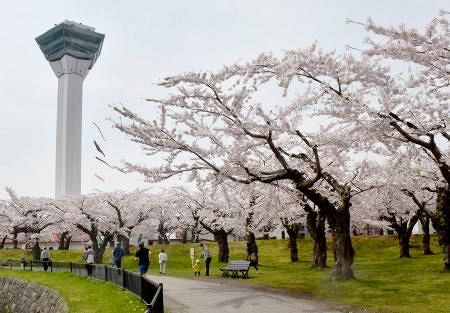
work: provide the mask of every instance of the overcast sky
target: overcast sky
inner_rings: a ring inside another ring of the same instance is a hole
[[[131,189],[148,186],[139,175],[125,175],[109,169],[95,160],[95,148],[92,141],[97,140],[105,151],[110,162],[117,164],[123,159],[146,163],[146,159],[138,147],[113,128],[106,118],[114,115],[109,105],[121,103],[140,112],[149,112],[149,103],[142,99],[164,95],[164,91],[155,84],[163,77],[190,70],[205,69],[218,70],[222,65],[251,59],[264,51],[276,52],[308,46],[317,40],[320,46],[326,49],[344,51],[346,45],[361,46],[364,33],[362,27],[345,23],[346,18],[362,21],[369,17],[380,23],[388,25],[406,24],[421,27],[435,17],[440,9],[450,10],[448,0],[419,1],[405,0],[350,1],[256,0],[236,0],[120,1],[78,0],[74,1],[9,1],[2,4],[0,15],[0,41],[1,45],[0,74],[0,198],[6,198],[3,186],[11,186],[21,195],[54,197],[57,91],[57,80],[37,45],[34,38],[66,19],[92,26],[106,35],[101,55],[84,83],[83,102],[82,192],[86,193],[98,190]],[[106,138],[104,143],[92,122],[96,122],[102,129]],[[95,174],[101,176],[106,182],[96,179]]]

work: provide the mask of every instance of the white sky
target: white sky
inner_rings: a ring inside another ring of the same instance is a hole
[[[364,1],[248,0],[111,1],[113,0],[42,1],[5,1],[0,7],[0,189],[0,198],[6,198],[3,186],[11,186],[21,195],[54,197],[57,80],[35,41],[34,38],[66,19],[73,20],[94,27],[106,36],[101,56],[84,82],[83,112],[82,192],[86,193],[95,190],[133,189],[148,186],[139,175],[125,175],[107,168],[95,160],[96,153],[92,140],[99,142],[111,163],[117,164],[124,158],[141,163],[148,161],[138,147],[113,128],[106,118],[114,115],[109,105],[121,103],[140,112],[149,111],[149,104],[144,98],[156,98],[164,94],[164,90],[156,85],[160,78],[189,70],[208,69],[215,70],[226,64],[249,60],[264,51],[279,52],[283,50],[304,47],[317,40],[322,48],[343,51],[346,44],[360,47],[365,33],[360,26],[345,23],[346,18],[363,21],[370,16],[377,22],[387,25],[404,24],[421,27],[435,17],[440,9],[450,9],[448,0],[419,1],[415,0],[396,1],[391,0]],[[92,122],[96,122],[104,132],[107,142],[103,142]],[[105,183],[96,178],[94,173],[104,178]]]

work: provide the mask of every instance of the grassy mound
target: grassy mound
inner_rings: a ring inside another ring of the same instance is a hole
[[[34,272],[18,270],[6,270],[0,269],[0,276],[6,276],[20,278],[32,282],[47,286],[57,291],[65,299],[69,306],[71,312],[76,313],[111,312],[123,313],[136,312],[143,312],[145,307],[138,298],[126,291],[125,291],[109,282],[93,280],[73,275],[69,273],[56,273]]]

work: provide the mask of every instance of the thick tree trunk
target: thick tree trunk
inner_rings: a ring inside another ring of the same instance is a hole
[[[350,201],[351,197],[350,192],[350,186],[343,187],[340,192],[341,203],[337,209],[335,204],[315,190],[307,188],[303,188],[298,186],[298,190],[302,192],[309,200],[313,202],[326,217],[329,225],[333,232],[333,250],[335,258],[335,262],[333,271],[332,278],[338,280],[350,279],[354,278],[354,275],[352,267],[355,253],[352,244],[350,233],[350,214],[349,210],[351,205]]]
[[[32,249],[32,259],[35,260],[40,260],[41,251],[38,241],[36,241]]]
[[[64,250],[65,237],[66,233],[66,232],[64,232],[60,234],[59,239],[58,250]]]
[[[183,244],[187,243],[187,230],[183,230],[182,233],[182,242]]]
[[[420,218],[420,221],[422,226],[423,236],[422,240],[423,254],[426,255],[430,255],[434,254],[431,249],[430,242],[430,218],[424,214],[422,214]]]
[[[200,230],[199,219],[198,217],[194,217],[194,223],[191,229],[192,234],[191,241],[193,243],[198,243],[199,241]]]
[[[109,242],[113,240],[113,235],[108,234],[103,236],[103,239],[100,243],[96,237],[95,239],[91,237],[92,244],[92,248],[95,254],[95,262],[98,263],[103,263],[103,259],[104,253]]]
[[[247,235],[247,255],[248,261],[252,253],[255,257],[255,260],[257,266],[259,261],[258,254],[258,249],[255,236],[253,232],[249,231]]]
[[[17,249],[18,247],[18,242],[17,238],[18,234],[16,233],[14,233],[13,236],[13,249]]]
[[[89,234],[92,245],[92,249],[95,255],[95,261],[96,263],[100,263],[102,262],[98,262],[97,257],[99,249],[99,244],[97,239],[97,235],[96,233],[94,234]]]
[[[314,241],[314,245],[313,264],[311,264],[315,267],[324,268],[327,266],[327,245],[325,231],[325,226],[323,223],[323,228],[318,230],[317,236]]]
[[[438,187],[437,190],[436,213],[431,216],[432,223],[438,235],[439,243],[441,247],[443,253],[443,257],[444,265],[445,269],[450,270],[450,191],[448,185],[444,187]]]
[[[297,243],[298,228],[297,231],[296,231],[291,228],[288,230],[287,231],[289,239],[289,245],[291,262],[298,262],[299,260]]]
[[[409,258],[411,257],[410,252],[410,247],[409,243],[411,235],[410,233],[409,235],[406,231],[398,235],[400,251],[400,258]]]
[[[68,250],[68,245],[70,245],[70,240],[68,234],[70,233],[67,231],[65,231],[61,233],[59,237],[59,241],[58,250]],[[67,244],[67,241],[69,241],[69,244]]]
[[[7,238],[9,236],[5,235],[2,239],[1,243],[0,244],[0,249],[3,249]]]
[[[334,244],[333,243],[334,248],[335,258],[336,258],[334,267],[332,277],[337,280],[350,279],[354,278],[354,273],[352,267],[353,262],[355,253],[352,244],[350,233],[350,215],[349,211],[350,203],[347,202],[339,208],[336,212]]]
[[[64,250],[69,250],[70,248],[71,241],[72,237],[72,235],[68,236],[67,235],[66,241],[64,246]]]
[[[216,240],[217,241],[219,254],[218,257],[218,261],[220,262],[227,263],[229,259],[229,254],[228,239],[227,241],[228,234],[223,230],[218,230],[213,233],[215,241]]]
[[[325,231],[325,217],[322,213],[314,211],[309,205],[305,205],[305,209],[307,212],[307,225],[308,231],[314,241],[313,250],[313,257],[312,266],[322,268],[326,267],[327,255],[327,245]]]

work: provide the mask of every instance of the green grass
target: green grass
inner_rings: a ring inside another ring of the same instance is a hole
[[[145,307],[138,298],[128,292],[121,289],[108,282],[93,280],[73,275],[70,273],[56,273],[34,272],[19,270],[6,270],[0,269],[0,276],[5,276],[23,279],[32,282],[47,286],[58,292],[67,301],[71,313],[111,312],[120,313],[143,312]]]
[[[432,248],[436,255],[424,256],[421,250],[421,237],[416,236],[411,239],[411,259],[400,259],[396,237],[354,237],[353,242],[356,253],[354,268],[357,279],[348,281],[334,281],[330,280],[331,268],[323,269],[311,268],[312,250],[312,241],[307,239],[298,241],[299,247],[300,262],[291,264],[286,240],[278,240],[258,241],[260,261],[260,274],[256,275],[254,270],[250,269],[250,279],[235,281],[239,283],[252,284],[287,290],[297,293],[306,293],[349,305],[360,307],[372,312],[394,313],[415,312],[449,312],[450,304],[449,290],[450,286],[450,273],[443,271],[442,259],[436,238],[432,237]],[[152,254],[150,273],[155,275],[158,271],[157,255],[163,247],[169,255],[167,274],[182,277],[193,277],[189,249],[194,246],[198,255],[200,251],[198,244],[159,246],[150,247]],[[246,259],[246,242],[230,242],[230,259]],[[216,261],[217,247],[215,243],[207,244],[213,254],[213,261],[211,265],[211,279],[222,279],[219,268],[224,266]],[[53,251],[52,256],[53,260],[80,260],[81,251]],[[21,257],[21,250],[0,250],[0,259]],[[127,256],[122,264],[125,267],[136,271],[136,262],[132,256]],[[329,250],[328,264],[332,265],[332,251]],[[104,260],[108,260],[111,252],[107,250]]]

